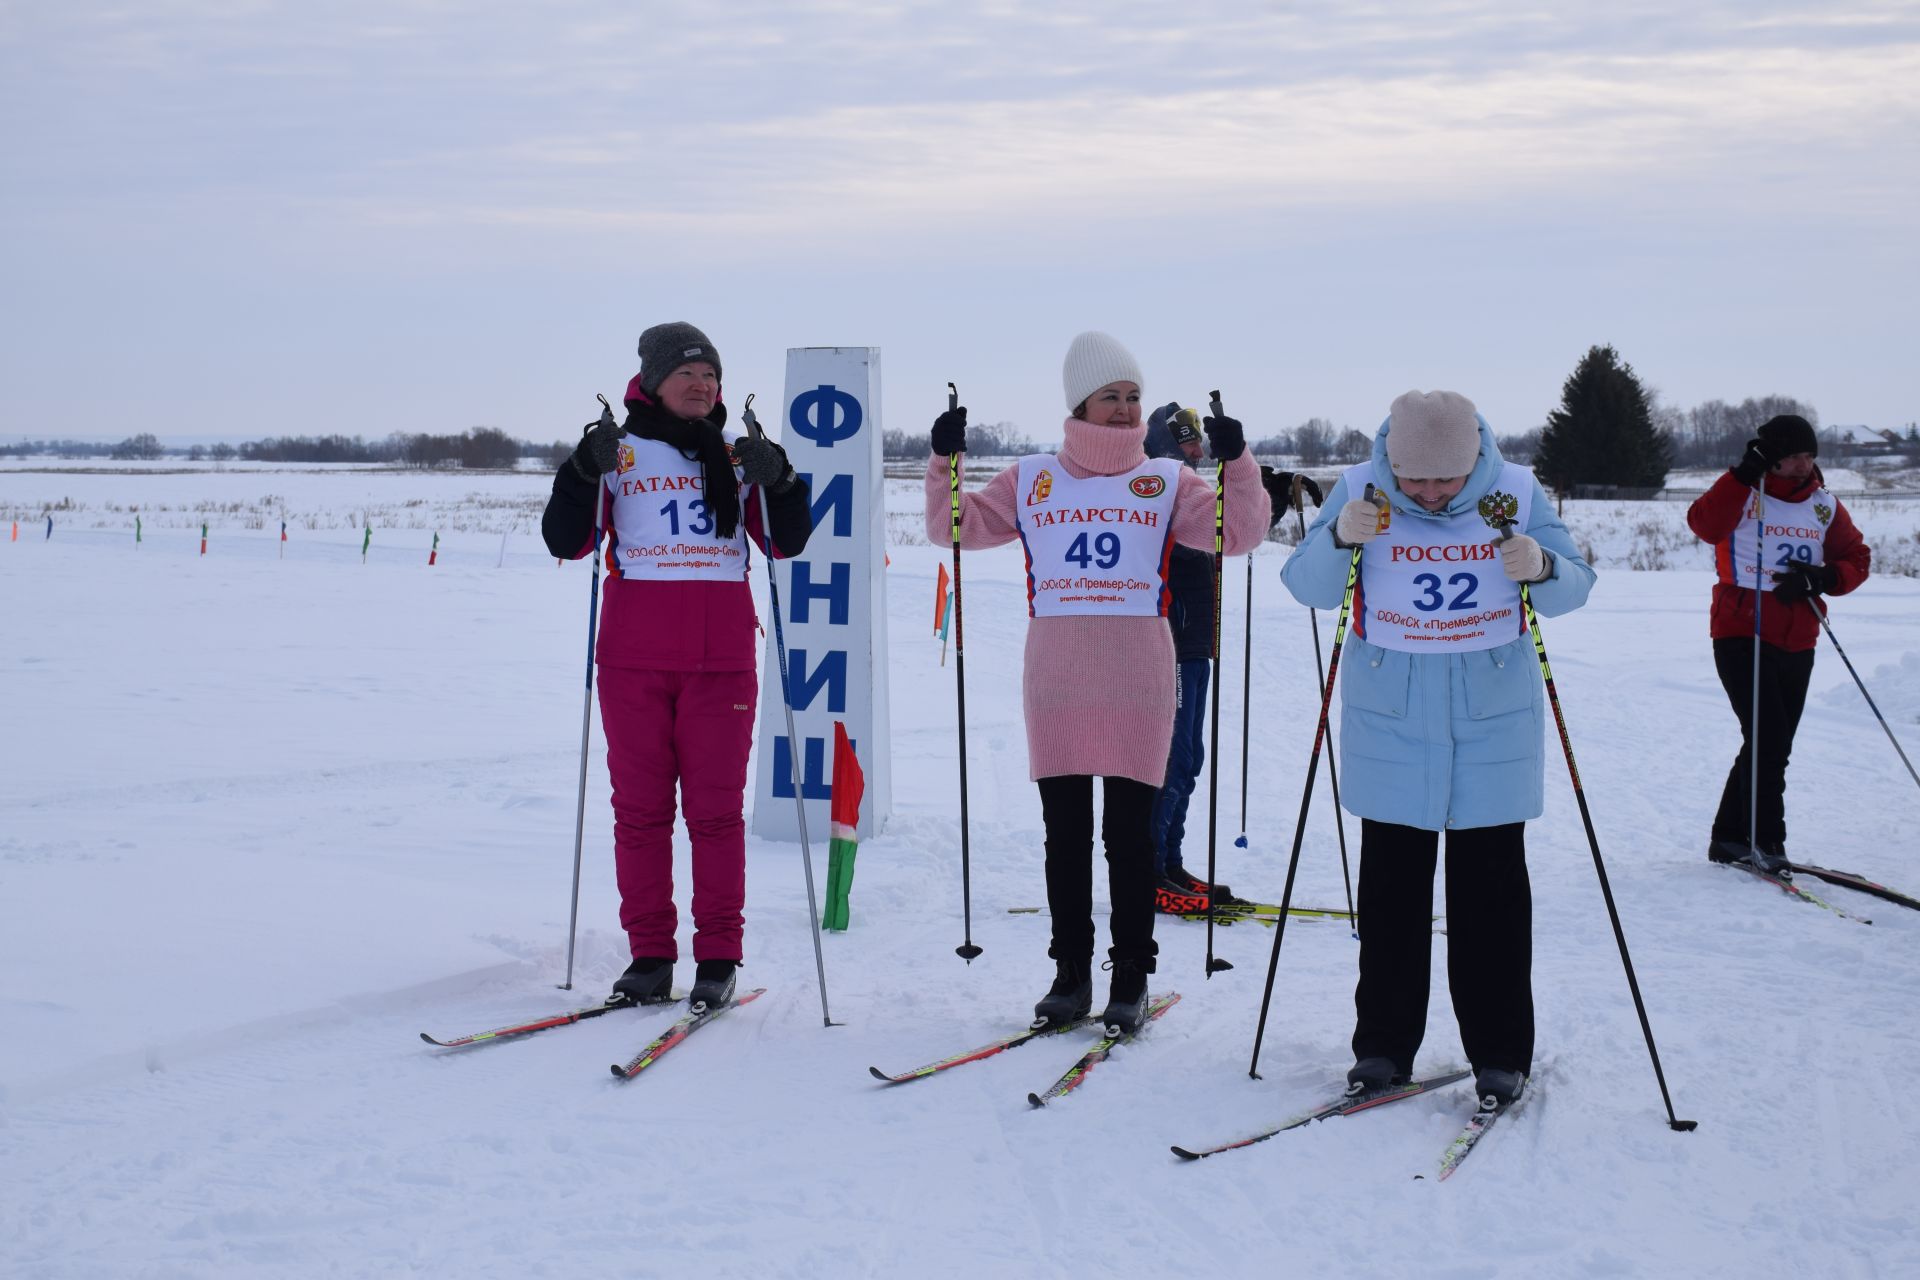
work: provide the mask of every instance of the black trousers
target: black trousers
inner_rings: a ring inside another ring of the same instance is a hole
[[[1786,835],[1784,816],[1785,777],[1794,738],[1804,707],[1814,661],[1814,649],[1792,652],[1764,643],[1760,646],[1757,841],[1763,845],[1783,846]],[[1753,723],[1753,643],[1750,637],[1713,640],[1715,666],[1742,729],[1742,746],[1729,772],[1712,826],[1712,838],[1744,844],[1749,840],[1749,791],[1755,736]]]
[[[1446,908],[1449,987],[1466,1055],[1472,1066],[1530,1072],[1534,1046],[1534,1015],[1531,984],[1531,895],[1525,860],[1523,823],[1446,832]],[[1400,1073],[1410,1073],[1425,1030],[1431,969],[1433,887],[1439,832],[1363,819],[1359,893],[1360,975],[1355,995],[1357,1019],[1352,1048],[1356,1059],[1379,1056],[1391,1059]]]
[[[1154,851],[1151,828],[1152,809],[1159,789],[1132,779],[1111,776],[1103,779],[1104,797],[1101,832],[1105,848],[1112,905],[1110,957],[1116,962],[1126,961],[1153,973],[1158,948],[1153,938],[1155,910]],[[1092,912],[1093,778],[1089,775],[1059,775],[1038,780],[1045,824],[1045,870],[1052,925],[1051,958],[1090,961],[1096,944]]]

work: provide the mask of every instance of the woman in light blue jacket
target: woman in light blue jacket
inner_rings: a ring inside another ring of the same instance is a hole
[[[1524,855],[1524,823],[1542,813],[1546,705],[1518,590],[1525,583],[1541,617],[1568,613],[1584,604],[1594,577],[1531,471],[1502,460],[1489,427],[1463,395],[1440,391],[1398,397],[1376,438],[1372,459],[1346,472],[1281,574],[1297,601],[1323,609],[1339,606],[1356,549],[1361,557],[1348,639],[1341,658],[1341,800],[1363,822],[1358,914],[1361,946],[1350,1093],[1376,1092],[1410,1077],[1425,1027],[1430,968],[1432,894],[1440,832],[1445,832],[1449,983],[1464,1045],[1481,1095],[1516,1100],[1531,1067],[1534,1033],[1531,981],[1531,900]]]

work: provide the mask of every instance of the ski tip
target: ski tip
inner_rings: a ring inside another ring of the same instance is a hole
[[[612,1075],[617,1079],[627,1079],[627,1074],[625,1068],[618,1064],[613,1064],[610,1068]]]
[[[1698,1122],[1693,1120],[1672,1120],[1669,1127],[1678,1132],[1694,1132],[1697,1128]]]
[[[424,1032],[419,1033],[421,1040],[431,1045],[444,1047],[444,1043]]]
[[[896,1083],[894,1077],[876,1067],[870,1066],[869,1071],[874,1078],[884,1083]]]
[[[1046,1106],[1046,1101],[1036,1093],[1029,1093],[1028,1098],[1031,1107],[1038,1109]]]
[[[1171,1153],[1185,1161],[1191,1162],[1202,1158],[1202,1154],[1188,1150],[1177,1145],[1170,1147]]]

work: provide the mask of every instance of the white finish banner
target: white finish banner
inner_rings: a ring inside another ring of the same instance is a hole
[[[885,481],[881,441],[879,350],[874,348],[789,348],[784,406],[776,437],[810,487],[814,529],[803,556],[774,562],[781,615],[769,625],[762,670],[752,831],[765,839],[799,840],[792,771],[795,754],[788,739],[776,634],[783,635],[788,657],[788,688],[800,743],[798,761],[809,836],[817,852],[824,852],[828,838],[835,720],[845,724],[866,779],[859,832],[863,839],[881,830],[891,808],[887,646]]]

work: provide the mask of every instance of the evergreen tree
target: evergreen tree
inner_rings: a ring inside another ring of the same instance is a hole
[[[1649,395],[1632,369],[1611,346],[1593,346],[1563,385],[1562,405],[1549,415],[1533,465],[1542,481],[1562,491],[1575,485],[1615,485],[1656,488],[1664,484],[1671,458],[1670,441],[1654,425]]]

